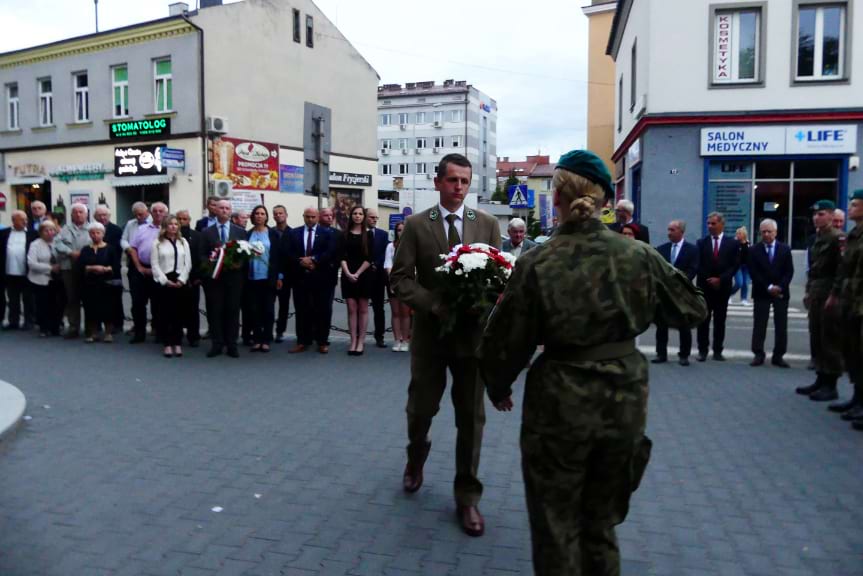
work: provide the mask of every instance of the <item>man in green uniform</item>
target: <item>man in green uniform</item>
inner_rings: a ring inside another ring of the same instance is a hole
[[[827,309],[838,309],[841,317],[843,330],[842,343],[846,369],[855,390],[851,401],[831,405],[830,409],[842,413],[843,419],[852,421],[854,429],[863,430],[863,188],[851,194],[847,217],[855,223],[855,228],[848,233],[844,253],[834,284],[832,293],[827,302]]]
[[[831,225],[836,204],[829,200],[820,200],[813,205],[813,222],[816,229],[815,238],[808,251],[808,273],[804,302],[808,310],[810,341],[810,347],[815,365],[817,377],[813,384],[796,388],[797,393],[807,395],[814,401],[829,401],[837,398],[837,382],[842,373],[841,324],[837,315],[838,308],[825,309],[825,303],[830,295],[841,259],[841,233]]]
[[[601,160],[589,151],[573,151],[561,157],[553,180],[554,202],[563,224],[549,241],[520,257],[511,279],[486,328],[480,348],[480,367],[490,398],[498,410],[512,409],[511,386],[541,343],[545,351],[531,366],[527,376],[521,435],[522,464],[532,536],[534,569],[538,575],[611,576],[620,574],[620,561],[614,526],[623,521],[649,457],[650,442],[645,433],[648,386],[648,364],[635,347],[635,337],[656,320],[676,329],[693,329],[707,316],[706,304],[700,291],[651,247],[608,230],[599,219],[605,195],[612,193],[610,175]]]

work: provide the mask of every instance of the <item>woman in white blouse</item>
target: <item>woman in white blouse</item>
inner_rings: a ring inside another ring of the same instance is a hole
[[[392,324],[395,343],[392,349],[395,352],[408,352],[411,335],[411,310],[407,305],[399,300],[391,290],[387,280],[387,288],[388,296],[391,308]],[[394,255],[400,241],[400,238],[404,229],[404,223],[401,222],[396,225],[394,232],[394,239],[392,243],[388,244],[385,255],[385,259],[384,268],[388,278],[392,268],[393,264]]]
[[[191,251],[188,243],[180,233],[180,225],[175,215],[171,215],[163,220],[159,234],[153,245],[151,255],[151,266],[154,280],[157,284],[158,320],[161,326],[160,332],[165,336],[163,355],[168,358],[183,355],[181,344],[183,332],[183,291],[186,287],[192,265]]]
[[[56,224],[50,220],[45,220],[38,227],[39,237],[31,243],[27,256],[28,271],[27,278],[35,298],[35,310],[37,323],[39,327],[40,337],[59,336],[63,310],[60,302],[59,295],[62,289],[59,279],[59,268],[53,248],[53,241],[59,230]]]

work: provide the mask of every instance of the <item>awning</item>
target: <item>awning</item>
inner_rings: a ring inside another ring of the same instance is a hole
[[[9,179],[9,185],[30,185],[41,184],[45,182],[45,176],[26,176],[24,177],[17,177]]]
[[[152,175],[150,176],[142,176],[116,177],[111,180],[111,185],[114,187],[121,187],[140,186],[164,184],[170,184],[175,176],[169,175]]]

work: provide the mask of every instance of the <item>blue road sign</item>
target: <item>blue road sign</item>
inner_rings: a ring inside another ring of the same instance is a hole
[[[533,208],[535,204],[535,191],[527,189],[527,185],[521,184],[523,185],[513,185],[508,188],[509,206],[514,209],[524,209]]]

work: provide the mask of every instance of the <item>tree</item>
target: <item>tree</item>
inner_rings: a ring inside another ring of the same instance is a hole
[[[510,186],[521,184],[513,171],[511,171],[509,176],[502,187],[500,184],[496,188],[495,192],[490,200],[497,201],[503,204],[509,204],[509,198],[508,191]]]

